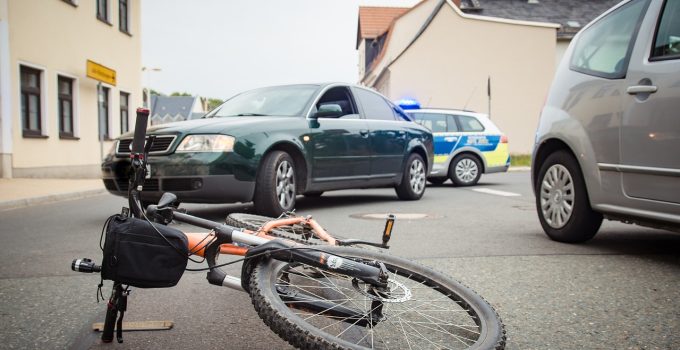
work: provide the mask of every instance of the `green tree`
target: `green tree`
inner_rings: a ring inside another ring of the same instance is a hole
[[[189,93],[185,92],[174,92],[169,95],[171,96],[193,96]]]
[[[223,100],[215,98],[208,98],[208,110],[211,110],[215,108],[224,102]]]

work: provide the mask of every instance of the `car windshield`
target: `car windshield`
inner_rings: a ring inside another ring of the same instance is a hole
[[[295,116],[302,115],[304,109],[308,104],[318,87],[314,85],[296,85],[292,86],[284,86],[261,88],[245,92],[237,95],[228,100],[207,115],[206,118],[219,117],[248,116]]]

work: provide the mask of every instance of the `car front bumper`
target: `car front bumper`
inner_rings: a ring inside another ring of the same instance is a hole
[[[194,154],[174,154],[163,156],[149,157],[150,177],[144,182],[141,198],[146,201],[156,201],[166,192],[171,192],[175,194],[180,202],[200,203],[224,203],[247,202],[252,201],[255,188],[255,180],[256,164],[250,160],[246,160],[232,153],[223,154],[198,153]],[[104,185],[109,192],[115,195],[127,197],[128,193],[130,170],[130,163],[128,158],[108,156],[102,164],[101,168]]]

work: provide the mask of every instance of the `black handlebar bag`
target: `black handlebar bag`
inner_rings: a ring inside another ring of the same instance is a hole
[[[173,228],[139,219],[120,215],[113,215],[107,222],[106,229],[106,238],[103,248],[102,278],[140,288],[163,288],[175,286],[182,276],[187,264],[189,254],[187,236],[182,232]]]

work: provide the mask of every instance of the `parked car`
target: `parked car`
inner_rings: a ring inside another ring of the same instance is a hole
[[[581,242],[591,239],[600,228],[603,218],[680,231],[680,103],[680,1],[632,0],[622,2],[586,26],[572,41],[557,71],[539,122],[533,154],[532,178],[536,199],[536,206],[541,225],[549,238],[564,242]]]
[[[406,111],[416,122],[431,130],[434,136],[434,164],[428,180],[434,184],[442,184],[450,178],[455,185],[468,186],[477,184],[483,173],[506,172],[510,165],[510,157],[508,149],[508,139],[488,117],[484,114],[467,111],[450,109],[415,109]]]
[[[394,186],[399,199],[420,200],[425,190],[425,183],[433,162],[433,135],[425,128],[411,121],[403,111],[381,95],[361,87],[335,83],[268,87],[245,92],[232,97],[201,119],[160,125],[149,128],[149,134],[157,137],[150,150],[150,178],[145,181],[142,196],[143,201],[155,201],[166,191],[176,193],[180,202],[212,203],[253,202],[257,213],[273,217],[294,209],[297,195],[318,196],[327,190]],[[126,196],[129,176],[129,156],[132,133],[126,133],[117,140],[115,147],[102,164],[103,181],[108,191],[115,195]]]

